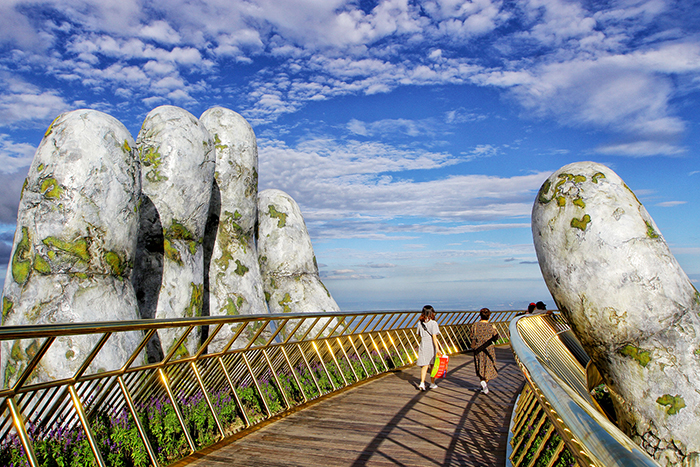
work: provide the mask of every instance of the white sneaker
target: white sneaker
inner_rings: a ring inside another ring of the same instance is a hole
[[[487,388],[484,389],[483,390],[482,388],[481,393],[486,394],[490,393],[489,392],[489,389]]]
[[[488,388],[486,381],[481,381],[482,390],[480,391],[484,394],[488,394],[489,391]]]
[[[437,384],[432,383],[432,385],[431,383],[429,387],[431,388],[429,389],[436,389],[438,388]]]
[[[418,387],[420,391],[425,391],[426,388],[424,383],[420,383],[419,387]]]

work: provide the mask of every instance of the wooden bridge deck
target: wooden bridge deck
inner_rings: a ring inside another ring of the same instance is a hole
[[[472,353],[451,356],[447,379],[439,381],[439,388],[422,392],[417,390],[420,374],[417,367],[394,372],[355,388],[350,389],[272,423],[227,445],[195,454],[186,460],[191,466],[423,466],[504,466],[510,415],[524,379],[514,360],[509,346],[496,348],[499,376],[489,384],[490,394],[482,395],[475,372]]]

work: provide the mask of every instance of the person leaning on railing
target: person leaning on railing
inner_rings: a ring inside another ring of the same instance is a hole
[[[482,387],[481,391],[484,395],[489,393],[487,382],[497,377],[497,370],[495,364],[495,346],[492,344],[498,340],[499,335],[494,325],[489,322],[491,311],[487,308],[480,309],[480,321],[473,324],[470,330],[470,335],[471,345],[474,350],[475,366],[476,373],[479,378]]]
[[[436,313],[432,306],[428,305],[423,307],[417,328],[421,339],[418,351],[418,357],[416,365],[421,367],[421,380],[419,388],[422,392],[426,389],[425,382],[429,366],[434,362],[436,356],[441,356],[443,352],[439,342],[436,336],[440,334],[439,327],[435,318]],[[435,377],[431,377],[430,389],[435,389],[438,387],[435,383]]]

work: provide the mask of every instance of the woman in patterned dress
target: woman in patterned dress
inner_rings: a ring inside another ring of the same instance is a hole
[[[438,324],[435,320],[435,311],[432,306],[428,305],[423,307],[417,328],[421,339],[418,351],[418,357],[416,365],[421,367],[421,382],[418,388],[422,391],[426,390],[425,383],[429,366],[434,362],[436,356],[442,355],[442,350],[439,342],[436,336],[440,333]],[[435,378],[431,377],[430,389],[436,389]]]
[[[488,394],[489,390],[486,383],[497,376],[497,372],[495,364],[495,348],[493,344],[499,337],[498,332],[493,324],[489,323],[490,311],[487,307],[480,310],[480,320],[472,325],[470,334],[471,346],[474,350],[475,366],[476,373],[480,380],[482,388],[481,393]]]

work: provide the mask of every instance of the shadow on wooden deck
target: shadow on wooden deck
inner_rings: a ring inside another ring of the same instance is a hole
[[[419,368],[413,367],[395,372],[327,399],[266,426],[259,430],[215,450],[195,454],[187,459],[191,466],[428,466],[504,466],[510,415],[524,379],[514,360],[509,346],[496,348],[499,376],[489,384],[490,394],[483,395],[474,371],[473,357],[470,353],[451,356],[447,378],[438,382],[440,388],[423,392],[417,390],[420,375]]]

